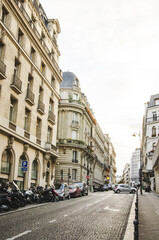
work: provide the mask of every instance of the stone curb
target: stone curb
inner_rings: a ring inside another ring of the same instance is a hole
[[[133,222],[135,219],[135,208],[136,194],[134,194],[134,198],[132,204],[129,216],[128,222],[125,233],[124,238],[124,240],[134,240],[134,227]]]

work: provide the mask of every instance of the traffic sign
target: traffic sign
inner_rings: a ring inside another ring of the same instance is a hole
[[[23,171],[27,171],[27,167],[22,167],[21,170]]]
[[[89,179],[89,175],[88,176],[87,174],[86,179]]]
[[[28,164],[28,161],[24,160],[22,160],[22,166],[23,168],[27,168]]]

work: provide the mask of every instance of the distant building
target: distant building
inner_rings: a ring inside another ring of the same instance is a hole
[[[84,93],[81,92],[80,84],[79,80],[74,73],[70,72],[63,72],[63,81],[60,86],[60,95],[58,121],[58,128],[57,145],[59,149],[59,156],[58,163],[59,163],[56,167],[55,176],[56,182],[67,182],[71,183],[76,182],[83,181],[87,182],[90,186],[97,186],[101,185],[109,180],[110,176],[109,149],[109,139],[108,135],[104,135],[97,121]],[[114,150],[113,155],[114,157]]]
[[[139,177],[140,161],[140,150],[138,147],[132,154],[130,162],[130,178],[131,184],[139,183],[139,179],[140,175]]]
[[[123,171],[123,176],[124,184],[128,184],[129,186],[130,182],[130,164],[128,163],[126,163]]]
[[[159,139],[159,94],[155,94],[150,97],[150,101],[146,104],[144,119],[143,124],[143,151],[142,155],[143,167],[142,165],[143,171],[142,169],[143,175],[143,185],[147,185],[151,184],[151,189],[154,190],[155,186],[155,181],[154,172],[153,168],[152,159],[155,149],[157,143]]]

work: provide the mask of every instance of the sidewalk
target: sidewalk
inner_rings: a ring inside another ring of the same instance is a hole
[[[139,240],[159,240],[159,197],[154,193],[148,193],[144,191],[143,190],[143,195],[139,194]]]

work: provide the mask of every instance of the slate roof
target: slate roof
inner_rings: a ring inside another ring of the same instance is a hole
[[[63,80],[61,84],[60,83],[60,88],[73,88],[74,79],[76,79],[77,78],[75,74],[71,72],[63,72]]]

